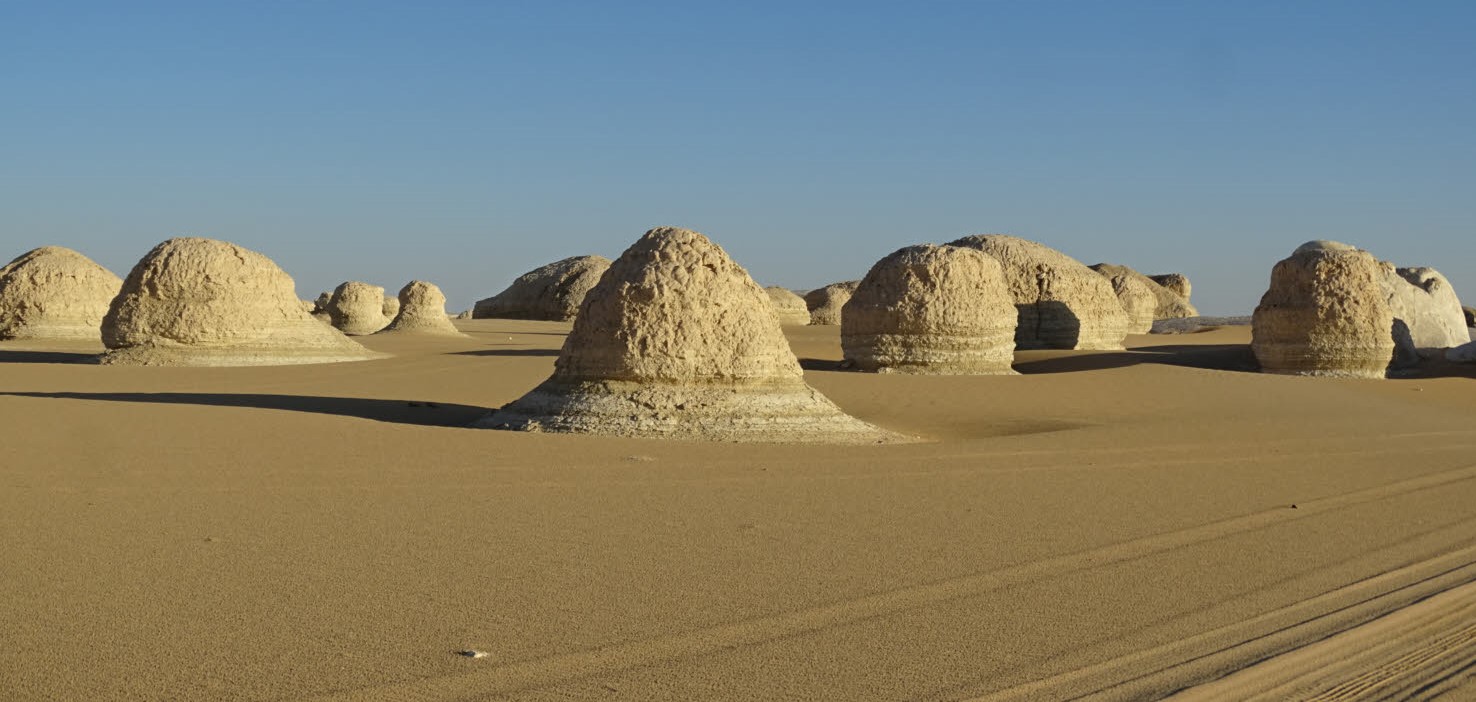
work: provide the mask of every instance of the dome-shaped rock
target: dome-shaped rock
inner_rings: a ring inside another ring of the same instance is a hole
[[[123,282],[117,276],[78,252],[63,247],[49,246],[27,252],[0,269],[0,340],[64,340],[97,341],[100,337],[100,325]]]
[[[1004,280],[1003,269],[995,259],[975,249],[932,245],[907,246],[879,260],[862,280],[844,307],[841,325],[841,343],[846,359],[862,371],[965,375],[1011,375],[1017,312]]]
[[[1254,312],[1252,348],[1265,373],[1383,379],[1394,353],[1393,322],[1383,270],[1379,262],[1369,253],[1344,244],[1318,241],[1305,244],[1274,266],[1269,287]]]
[[[806,383],[762,289],[722,249],[697,232],[673,228],[652,229],[620,256],[585,298],[559,356],[552,377],[516,401],[478,422],[478,426],[524,430],[712,440],[796,442],[872,442],[892,439],[896,436],[850,417]]]
[[[594,287],[611,264],[609,259],[594,255],[571,257],[542,266],[519,277],[505,290],[497,295],[477,302],[473,309],[473,318],[500,318],[557,321],[568,321],[574,319],[586,294]]]
[[[382,310],[382,316],[389,320],[393,320],[399,313],[401,306],[401,301],[397,297],[387,296],[383,297]]]
[[[1108,280],[1071,257],[1043,245],[1008,235],[975,235],[955,240],[952,245],[979,249],[997,259],[1002,265],[1007,283],[1019,314],[1016,336],[1017,349],[1047,348],[1104,350],[1121,348],[1129,326],[1128,318]]]
[[[1420,350],[1446,349],[1469,343],[1470,337],[1460,302],[1451,284],[1436,269],[1425,267],[1398,268],[1386,262],[1381,264],[1388,287],[1390,308],[1395,320],[1394,339],[1401,354],[1407,356]]]
[[[1150,285],[1157,286],[1150,281],[1146,283],[1128,272],[1116,270],[1126,268],[1107,264],[1097,264],[1090,267],[1109,280],[1118,300],[1129,320],[1128,333],[1145,334],[1150,332],[1157,317],[1158,299]]]
[[[764,288],[780,324],[785,326],[796,325],[801,326],[810,324],[811,316],[804,299],[787,289],[778,286]]]
[[[861,281],[845,281],[831,284],[809,292],[803,298],[809,311],[811,325],[839,325],[842,321],[842,309]]]
[[[358,281],[348,281],[338,286],[333,292],[327,307],[333,326],[348,335],[365,335],[372,334],[384,328],[388,322],[384,317],[384,291],[382,287]]]
[[[451,336],[464,336],[452,323],[445,310],[445,296],[437,285],[423,281],[412,281],[403,288],[398,295],[397,315],[384,332],[431,334]]]
[[[265,256],[227,242],[191,237],[170,239],[156,246],[132,269],[102,324],[102,337],[109,350],[101,361],[116,364],[206,366],[273,365],[363,360],[380,356],[312,318],[297,301],[292,279]]]
[[[1115,281],[1120,278],[1129,278],[1137,282],[1138,286],[1154,295],[1154,308],[1152,312],[1154,320],[1185,318],[1199,316],[1198,312],[1189,302],[1187,297],[1158,283],[1154,278],[1144,275],[1129,267],[1112,264],[1100,263],[1090,267],[1114,282],[1114,290],[1118,289],[1118,285]],[[1187,278],[1183,285],[1187,289]]]

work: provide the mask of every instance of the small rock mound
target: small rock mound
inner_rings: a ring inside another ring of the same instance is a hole
[[[474,318],[472,310],[468,309],[469,310],[464,310],[456,315],[454,319],[461,320],[470,320]]]
[[[1090,267],[1109,280],[1121,306],[1129,319],[1128,333],[1143,334],[1150,332],[1157,317],[1158,299],[1153,290],[1149,287],[1151,283],[1145,283],[1135,276],[1112,269],[1126,268],[1107,264],[1097,264]]]
[[[1146,276],[1129,267],[1111,264],[1100,263],[1090,267],[1111,279],[1122,277],[1134,279],[1142,288],[1151,292],[1155,299],[1153,314],[1155,320],[1193,317],[1198,316],[1198,312],[1189,302],[1187,297],[1156,282],[1152,277]],[[1184,289],[1188,287],[1187,279],[1184,279]]]
[[[1021,349],[1051,348],[1104,350],[1121,349],[1129,326],[1129,320],[1110,284],[1105,278],[1069,256],[1040,244],[1008,235],[975,235],[955,240],[951,245],[979,249],[1001,262],[1009,289],[1019,314],[1015,345]]]
[[[1384,378],[1394,354],[1393,328],[1394,318],[1388,302],[1384,272],[1379,262],[1369,253],[1341,243],[1317,241],[1301,245],[1290,257],[1277,263],[1272,271],[1270,285],[1253,315],[1252,349],[1264,373],[1361,378]]]
[[[131,270],[102,324],[102,340],[109,350],[101,359],[108,364],[207,366],[275,365],[351,361],[380,357],[335,330],[312,319],[296,298],[292,279],[265,256],[227,242],[189,237],[171,239],[156,246]]]
[[[1183,298],[1186,303],[1190,300],[1192,287],[1190,281],[1183,273],[1168,273],[1148,276],[1152,281]]]
[[[396,297],[384,296],[382,306],[382,316],[389,320],[393,320],[399,313],[401,306],[401,301]]]
[[[785,326],[796,325],[801,326],[810,324],[811,316],[804,299],[787,289],[778,286],[764,288],[780,324]]]
[[[600,256],[577,256],[551,263],[524,274],[515,280],[507,289],[495,296],[477,302],[473,309],[473,318],[499,318],[556,321],[568,321],[574,319],[587,293],[594,287],[611,264],[610,260]]]
[[[333,292],[327,307],[333,326],[348,335],[367,335],[380,331],[388,324],[383,314],[384,304],[384,291],[382,287],[358,281],[348,281],[338,286]]]
[[[397,316],[383,332],[427,334],[451,336],[466,336],[455,328],[445,311],[445,296],[436,285],[421,281],[412,281],[399,292],[397,300]]]
[[[825,326],[841,324],[843,307],[857,288],[860,281],[845,281],[831,284],[809,292],[803,297],[811,318],[808,324]]]
[[[964,375],[989,375],[1012,374],[1015,327],[1018,317],[999,262],[975,249],[947,246],[923,245],[906,247],[886,256],[872,267],[843,308],[840,340],[847,360],[863,371]]]
[[[121,279],[80,253],[63,247],[47,246],[25,253],[0,269],[0,340],[75,340],[96,341],[100,339],[100,325],[122,284]]]
[[[848,416],[803,380],[802,372],[772,312],[765,292],[719,247],[697,232],[672,227],[650,230],[617,259],[582,304],[550,378],[518,400],[478,422],[476,426],[521,430],[728,441],[820,442],[870,443],[901,438]]]

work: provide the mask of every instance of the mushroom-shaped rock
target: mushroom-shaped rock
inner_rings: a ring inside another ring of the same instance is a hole
[[[317,322],[298,304],[292,279],[265,256],[227,242],[191,237],[170,239],[153,248],[130,272],[101,326],[103,341],[109,350],[100,360],[109,364],[207,366],[275,365],[351,361],[380,357],[330,327]]]
[[[1318,241],[1305,244],[1273,268],[1269,287],[1253,315],[1253,351],[1265,373],[1362,378],[1384,378],[1394,354],[1393,327],[1394,318],[1389,304],[1383,268],[1371,254],[1344,244]]]
[[[1159,285],[1183,298],[1186,303],[1190,300],[1192,287],[1188,277],[1181,273],[1171,273],[1147,276]]]
[[[999,262],[976,249],[930,245],[906,246],[875,263],[843,308],[841,327],[841,342],[845,357],[859,370],[924,374],[987,375],[1015,374],[1011,367],[1017,314]]]
[[[1152,313],[1154,320],[1184,318],[1198,316],[1198,312],[1189,302],[1187,297],[1156,282],[1154,278],[1144,275],[1129,267],[1113,264],[1099,263],[1090,267],[1114,282],[1114,290],[1120,290],[1117,280],[1121,278],[1129,278],[1137,282],[1136,286],[1148,291],[1154,296],[1154,308]],[[1183,283],[1187,290],[1187,280]]]
[[[652,229],[625,251],[584,299],[550,378],[521,398],[479,421],[477,426],[521,430],[709,440],[742,441],[867,443],[901,438],[849,416],[808,385],[772,311],[766,293],[722,249],[697,232],[673,228]]]
[[[445,297],[441,290],[434,284],[422,281],[413,281],[402,288],[398,295],[397,316],[383,332],[426,334],[450,336],[466,336],[455,328],[445,311]]]
[[[1421,267],[1398,268],[1386,262],[1381,265],[1388,288],[1390,308],[1395,320],[1393,334],[1399,356],[1407,359],[1413,357],[1417,359],[1419,350],[1447,349],[1469,343],[1471,339],[1460,303],[1450,282],[1433,268]]]
[[[333,326],[348,335],[366,335],[375,333],[385,327],[388,321],[383,316],[384,300],[384,291],[382,287],[358,281],[348,281],[338,286],[333,292],[327,307]]]
[[[574,319],[587,293],[594,287],[611,264],[610,259],[592,255],[566,258],[540,267],[517,278],[507,289],[495,296],[478,301],[473,308],[473,318],[499,318],[556,321],[568,321]]]
[[[844,281],[831,284],[809,292],[803,298],[809,311],[811,325],[839,325],[842,321],[842,309],[861,281]]]
[[[1129,320],[1128,333],[1145,334],[1150,332],[1157,317],[1158,299],[1150,285],[1155,285],[1123,271],[1113,270],[1123,268],[1106,264],[1097,264],[1090,267],[1109,280],[1118,300]]]
[[[389,320],[393,320],[399,313],[401,306],[401,301],[396,297],[384,296],[382,306],[382,316]]]
[[[955,240],[952,245],[979,249],[997,259],[1002,265],[1007,283],[1019,315],[1016,337],[1016,348],[1027,349],[1048,348],[1105,350],[1121,348],[1129,326],[1128,317],[1107,279],[1065,254],[1037,243],[1006,235],[975,235]]]
[[[0,269],[0,340],[64,340],[97,341],[100,337],[100,324],[123,282],[117,276],[78,252],[63,247],[47,246],[25,253]]]
[[[773,309],[781,324],[786,326],[795,325],[801,326],[810,324],[811,316],[804,299],[787,289],[779,286],[772,286],[765,289]]]

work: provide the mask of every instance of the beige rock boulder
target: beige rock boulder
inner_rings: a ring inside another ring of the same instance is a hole
[[[1384,378],[1394,354],[1393,314],[1389,305],[1384,272],[1378,260],[1369,253],[1338,242],[1316,241],[1305,244],[1273,268],[1269,289],[1254,312],[1252,349],[1264,373],[1361,378]]]
[[[594,287],[611,264],[610,260],[600,256],[576,256],[551,263],[520,276],[504,291],[493,297],[478,301],[473,308],[473,318],[500,318],[557,321],[568,321],[574,319],[586,294]]]
[[[1003,269],[995,259],[975,249],[927,244],[905,247],[876,262],[844,306],[841,318],[841,342],[846,360],[863,371],[961,375],[994,375],[1015,374],[1011,367],[1018,314],[1004,280]]]
[[[521,398],[478,422],[477,426],[520,430],[727,441],[872,443],[900,438],[849,416],[806,383],[762,289],[722,249],[697,232],[673,228],[652,229],[625,251],[584,299],[550,378]]]
[[[1381,266],[1388,289],[1388,301],[1395,320],[1393,332],[1398,358],[1418,360],[1420,350],[1435,350],[1456,347],[1470,342],[1470,337],[1460,302],[1451,284],[1434,268],[1418,267],[1398,268],[1384,261]]]
[[[383,316],[384,302],[384,291],[382,287],[358,281],[349,281],[339,285],[333,292],[327,308],[333,326],[348,335],[367,335],[380,331],[389,323]]]
[[[468,309],[469,310],[464,310],[456,315],[454,319],[461,320],[470,320],[474,318],[472,310]]]
[[[119,292],[122,282],[117,276],[78,252],[63,247],[47,246],[25,253],[0,269],[0,340],[62,340],[95,341],[100,340],[100,325],[113,299]]]
[[[845,281],[831,284],[809,292],[803,297],[810,314],[809,324],[823,326],[840,325],[842,321],[842,309],[861,281]]]
[[[1147,276],[1153,281],[1168,290],[1182,297],[1186,303],[1190,300],[1192,287],[1190,281],[1183,273],[1170,273]]]
[[[446,299],[441,290],[434,284],[421,281],[413,281],[402,288],[398,295],[397,316],[381,333],[406,333],[449,336],[464,336],[452,323],[445,310]]]
[[[396,297],[389,296],[385,296],[382,305],[382,316],[389,320],[393,320],[398,314],[400,310],[401,304],[400,300]]]
[[[1189,302],[1187,297],[1156,282],[1154,278],[1144,275],[1129,267],[1112,264],[1100,263],[1090,267],[1113,280],[1120,278],[1129,278],[1137,282],[1136,286],[1149,291],[1155,297],[1154,320],[1186,318],[1199,316],[1198,312]],[[1185,278],[1183,286],[1187,290],[1188,283]]]
[[[804,299],[787,289],[779,286],[772,286],[764,289],[767,294],[774,311],[779,320],[781,325],[788,326],[794,325],[801,326],[810,324],[811,316]]]
[[[1155,285],[1150,280],[1146,283],[1137,276],[1117,270],[1125,267],[1102,264],[1097,264],[1090,267],[1111,282],[1113,290],[1129,320],[1128,333],[1145,334],[1150,332],[1157,317],[1158,299],[1150,285]]]
[[[1000,261],[1019,316],[1015,345],[1020,349],[1050,348],[1108,350],[1121,348],[1129,327],[1128,317],[1107,279],[1069,256],[1040,244],[1008,235],[975,235],[955,240],[951,245],[978,249]]]
[[[265,256],[227,242],[190,237],[170,239],[156,246],[131,270],[102,324],[102,340],[109,350],[101,359],[105,364],[211,366],[275,365],[353,361],[380,357],[330,327],[313,320],[296,299],[292,279]]]

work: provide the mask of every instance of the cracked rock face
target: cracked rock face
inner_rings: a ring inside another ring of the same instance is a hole
[[[956,240],[950,245],[977,249],[995,258],[1003,268],[1006,283],[1018,311],[1016,346],[1021,349],[1049,348],[1107,350],[1121,349],[1129,327],[1129,320],[1108,280],[1071,257],[1043,245],[1008,235],[975,235]]]
[[[586,295],[598,282],[612,262],[602,256],[576,256],[551,263],[520,276],[507,289],[495,296],[477,302],[472,310],[473,318],[500,318],[557,321],[568,321],[574,319]]]
[[[387,325],[388,321],[384,316],[384,291],[382,287],[358,281],[349,281],[339,285],[333,292],[327,306],[332,325],[347,335],[368,335],[379,331]]]
[[[450,336],[464,336],[451,322],[445,311],[446,300],[444,295],[437,285],[422,281],[412,281],[399,291],[397,299],[397,313],[394,319],[382,332],[389,333],[407,333]]]
[[[0,269],[0,340],[62,340],[99,341],[101,323],[123,282],[117,276],[78,252],[62,247],[49,246],[35,249],[18,257]]]
[[[775,286],[764,288],[775,313],[779,320],[781,325],[787,326],[792,325],[802,326],[810,323],[811,316],[804,299],[786,288]]]
[[[961,375],[989,375],[1012,374],[1015,329],[1018,315],[1004,280],[1003,269],[995,259],[975,249],[930,245],[908,246],[883,258],[872,267],[843,308],[841,340],[846,359],[863,371]]]
[[[521,430],[726,441],[874,443],[902,438],[850,417],[806,383],[770,306],[767,294],[723,250],[702,235],[682,228],[653,228],[620,256],[585,298],[550,378],[526,395],[478,422],[477,426]]]
[[[156,246],[131,270],[102,324],[102,340],[109,350],[101,359],[104,364],[207,366],[273,365],[353,361],[381,357],[313,318],[295,296],[293,280],[265,256],[227,242],[191,237],[170,239]]]
[[[842,321],[842,309],[861,281],[844,281],[831,284],[809,292],[803,297],[810,314],[809,324],[818,326],[839,325]]]
[[[1314,241],[1303,245],[1273,268],[1269,288],[1254,312],[1252,348],[1265,373],[1358,378],[1384,378],[1395,351],[1393,335],[1394,316],[1389,304],[1385,274],[1378,260],[1369,253],[1338,242]]]

